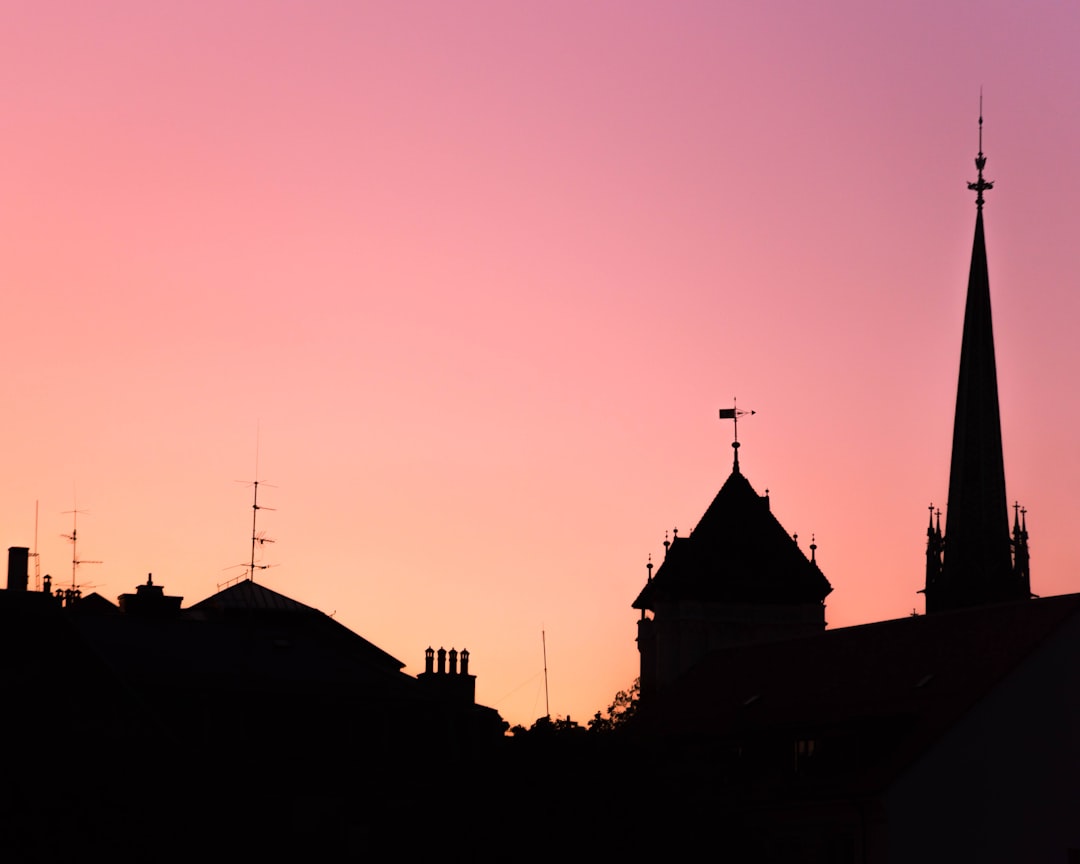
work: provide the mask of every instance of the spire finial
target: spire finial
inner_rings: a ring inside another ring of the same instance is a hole
[[[993,188],[993,181],[986,181],[983,176],[983,170],[987,160],[982,149],[982,129],[983,125],[982,106],[982,88],[980,88],[980,105],[978,122],[979,130],[979,148],[975,163],[978,173],[977,181],[968,183],[968,189],[977,192],[976,203],[977,209],[981,211],[984,201],[983,192]]]
[[[737,436],[737,421],[740,416],[750,415],[752,416],[757,412],[752,410],[741,410],[736,407],[729,409],[719,409],[719,419],[731,419],[734,423],[734,439],[732,445],[734,452],[734,456],[733,473],[739,473],[738,449],[740,446]],[[736,401],[733,397],[733,407]]]

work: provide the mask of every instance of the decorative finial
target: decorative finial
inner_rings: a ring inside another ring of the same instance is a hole
[[[734,440],[732,444],[734,451],[734,456],[733,473],[739,473],[738,450],[740,446],[737,436],[737,421],[740,416],[753,415],[757,412],[752,410],[748,411],[744,410],[739,410],[736,406],[729,409],[719,409],[719,419],[732,419],[734,423]],[[736,401],[733,397],[733,405]]]
[[[979,128],[979,150],[975,162],[978,173],[977,181],[968,183],[968,189],[977,192],[976,203],[977,209],[981,211],[984,201],[983,192],[993,188],[993,181],[988,181],[983,178],[983,170],[987,160],[983,153],[982,146],[982,128],[983,124],[982,107],[982,91],[980,87],[980,105],[978,122]]]
[[[647,581],[651,583],[651,578],[653,567],[654,566],[651,560],[651,552],[648,558],[647,569],[648,573],[647,577]]]
[[[811,555],[811,563],[816,563],[816,551],[817,547],[816,540],[816,535],[812,533],[812,541],[810,545]]]

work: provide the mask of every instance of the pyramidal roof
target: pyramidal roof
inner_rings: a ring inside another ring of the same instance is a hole
[[[275,611],[304,613],[322,615],[322,612],[257,583],[250,579],[246,579],[223,589],[191,606],[189,610],[215,609],[219,610],[234,609]]]
[[[397,671],[405,667],[404,663],[321,611],[257,583],[250,579],[245,579],[218,592],[184,610],[184,617],[192,619],[215,619],[235,617],[254,616],[259,619],[279,620],[286,619],[294,622],[303,622],[351,645],[361,651],[372,662]]]
[[[809,560],[771,512],[768,497],[760,497],[740,471],[738,463],[689,536],[674,539],[661,566],[633,603],[635,609],[654,609],[657,603],[685,600],[708,602],[778,604],[797,604],[821,601],[833,589],[815,561]]]

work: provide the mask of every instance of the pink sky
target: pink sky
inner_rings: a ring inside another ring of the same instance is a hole
[[[1080,590],[1076,374],[1080,364],[1076,245],[1080,183],[1080,6],[1066,2],[851,3],[62,3],[4,5],[0,124],[3,446],[0,545],[32,545],[37,500],[41,572],[71,581],[70,509],[80,508],[79,537],[80,583],[113,599],[147,577],[194,603],[240,572],[250,546],[250,497],[257,440],[269,538],[260,582],[334,616],[420,672],[427,645],[470,649],[479,699],[516,724],[544,713],[541,630],[546,630],[552,713],[584,721],[637,675],[633,601],[668,529],[690,530],[731,470],[730,427],[716,416],[733,398],[760,413],[740,427],[742,470],[805,547],[816,533],[819,563],[834,586],[826,616],[837,627],[920,612],[927,504],[944,506],[964,296],[972,236],[978,90],[985,88],[986,218],[1008,492],[1028,508],[1034,591],[1046,595]]]

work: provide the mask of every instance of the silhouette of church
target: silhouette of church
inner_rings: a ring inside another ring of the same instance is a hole
[[[808,557],[741,471],[736,424],[733,470],[689,536],[673,536],[660,566],[635,599],[642,699],[635,718],[618,734],[537,735],[508,750],[498,713],[477,704],[468,651],[426,649],[424,673],[409,677],[400,661],[321,612],[247,579],[186,608],[151,578],[116,602],[75,591],[28,591],[27,549],[10,549],[8,589],[0,591],[0,664],[5,770],[0,788],[0,859],[69,861],[98,851],[142,861],[218,853],[275,858],[466,856],[528,843],[532,854],[590,847],[609,855],[710,855],[735,861],[839,863],[1080,860],[1080,594],[1038,599],[1031,596],[1026,515],[1017,505],[1009,533],[982,209],[985,190],[980,117],[976,222],[957,398],[946,527],[932,508],[926,556],[926,615],[827,630],[824,601],[832,590],[810,541]],[[720,411],[737,423],[743,411]]]
[[[651,745],[656,782],[664,783],[667,821],[709,813],[709,830],[732,860],[849,862],[1080,861],[1080,595],[1032,599],[1026,515],[1018,504],[1009,536],[983,217],[985,181],[980,116],[976,218],[957,395],[946,532],[932,507],[926,557],[926,615],[826,631],[823,602],[831,588],[817,564],[814,544],[808,560],[739,470],[737,434],[733,472],[689,537],[676,537],[636,600],[641,676],[639,732]]]

